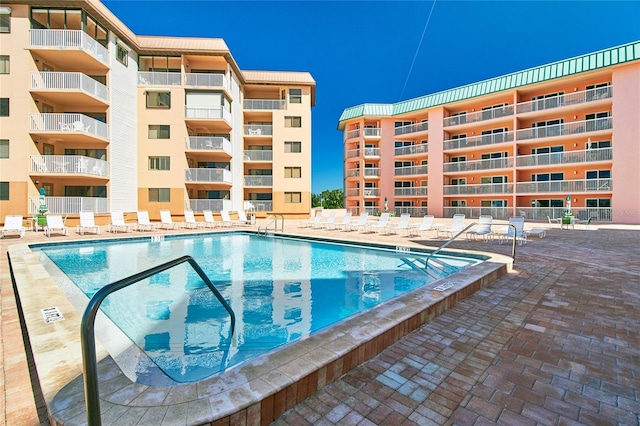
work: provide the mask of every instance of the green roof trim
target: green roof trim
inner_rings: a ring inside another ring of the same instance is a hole
[[[374,116],[392,116],[485,95],[501,91],[590,71],[640,59],[640,41],[636,41],[627,44],[536,67],[483,81],[392,104],[363,104],[345,109],[339,119],[338,129],[341,125],[341,122],[359,117]]]

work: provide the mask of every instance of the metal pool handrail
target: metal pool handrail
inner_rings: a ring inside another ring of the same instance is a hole
[[[428,267],[428,263],[431,258],[432,257],[443,249],[447,246],[460,235],[472,227],[478,224],[480,222],[473,222],[453,236],[434,251],[426,258],[425,263],[425,268]],[[517,228],[512,224],[510,223],[506,225],[512,227],[514,231],[511,256],[515,265],[516,245],[516,236]]]
[[[270,225],[275,223],[275,232],[279,231],[278,230],[278,218],[279,216],[282,220],[281,230],[283,233],[284,229],[284,215],[280,214],[271,214],[266,220],[273,219],[267,223],[264,228],[264,234],[266,235],[269,227]],[[262,233],[262,226],[259,226],[258,230],[258,234]]]
[[[190,255],[181,257],[109,284],[97,291],[91,299],[83,315],[81,323],[81,340],[83,360],[85,401],[87,416],[87,424],[94,426],[101,425],[96,352],[95,347],[95,336],[94,332],[95,318],[101,304],[107,296],[130,285],[185,262],[188,262],[213,293],[230,315],[231,319],[231,333],[233,338],[235,330],[235,316],[234,312],[197,263]]]

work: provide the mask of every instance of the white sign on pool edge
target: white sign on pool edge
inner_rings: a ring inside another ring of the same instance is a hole
[[[49,308],[41,309],[41,312],[44,319],[45,323],[49,323],[64,320],[64,317],[57,307],[53,307]]]

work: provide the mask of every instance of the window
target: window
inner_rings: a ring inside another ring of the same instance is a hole
[[[556,181],[560,181],[564,180],[564,173],[560,172],[561,173],[547,173],[533,174],[532,177],[532,181],[550,181],[548,180]]]
[[[285,192],[284,195],[284,202],[287,203],[301,203],[301,193],[299,192]]]
[[[7,7],[0,7],[0,33],[10,33],[11,8]]]
[[[149,188],[149,199],[148,197],[149,202],[170,202],[170,188]]]
[[[301,142],[297,141],[285,141],[284,144],[284,152],[287,153],[301,153]]]
[[[608,112],[598,112],[600,113],[588,114],[585,115],[585,120],[587,120],[586,127],[586,131],[594,131],[606,129],[610,128],[611,123],[609,118],[611,114]]]
[[[466,133],[462,133],[464,134],[452,135],[450,138],[450,140],[465,139],[466,139],[467,136]]]
[[[564,199],[547,199],[543,200],[539,199],[537,200],[532,200],[532,206],[535,202],[535,207],[547,208],[552,207],[564,207]]]
[[[466,200],[452,200],[451,203],[451,207],[466,207]]]
[[[7,55],[0,55],[0,74],[9,74],[10,72],[10,67],[9,56]]]
[[[158,157],[148,157],[149,170],[170,170],[170,157],[168,156],[162,156]]]
[[[148,139],[170,139],[170,125],[149,125],[148,132]]]
[[[301,118],[302,117],[296,116],[285,116],[285,127],[294,128],[298,128],[302,127]]]
[[[508,206],[508,201],[506,200],[481,200],[481,207],[491,207],[495,208],[506,207]]]
[[[4,159],[9,158],[9,140],[7,139],[0,139],[0,159]]]
[[[170,108],[171,104],[171,92],[162,92],[146,91],[146,108]]]
[[[481,177],[481,183],[484,184],[500,183],[504,183],[508,182],[508,177],[506,176],[491,176],[489,177]]]
[[[485,159],[502,158],[507,158],[508,156],[508,152],[494,152],[492,153],[486,153],[481,155],[481,159]]]
[[[126,66],[127,66],[128,62],[128,56],[129,50],[126,49],[118,43],[116,45],[116,59],[121,63]]]
[[[611,141],[606,140],[608,141],[603,141],[587,142],[586,145],[586,149],[611,148]]]
[[[466,178],[452,178],[450,182],[451,185],[466,185]]]
[[[610,81],[605,83],[602,83],[591,85],[586,86],[586,97],[588,101],[606,98],[611,96],[611,85]]]
[[[9,182],[0,182],[0,200],[9,200]]]
[[[451,157],[450,162],[454,163],[459,162],[465,162],[466,160],[466,156],[460,156],[456,157]]]
[[[285,167],[285,171],[284,176],[286,178],[301,178],[301,167]]]
[[[0,116],[4,117],[8,117],[9,115],[9,98],[0,98]]]
[[[302,103],[302,90],[300,89],[289,89],[289,103]]]

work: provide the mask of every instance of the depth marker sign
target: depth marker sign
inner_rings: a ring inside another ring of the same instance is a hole
[[[53,307],[49,308],[41,309],[42,316],[43,316],[45,323],[50,323],[58,321],[64,320],[64,317],[57,307]]]

